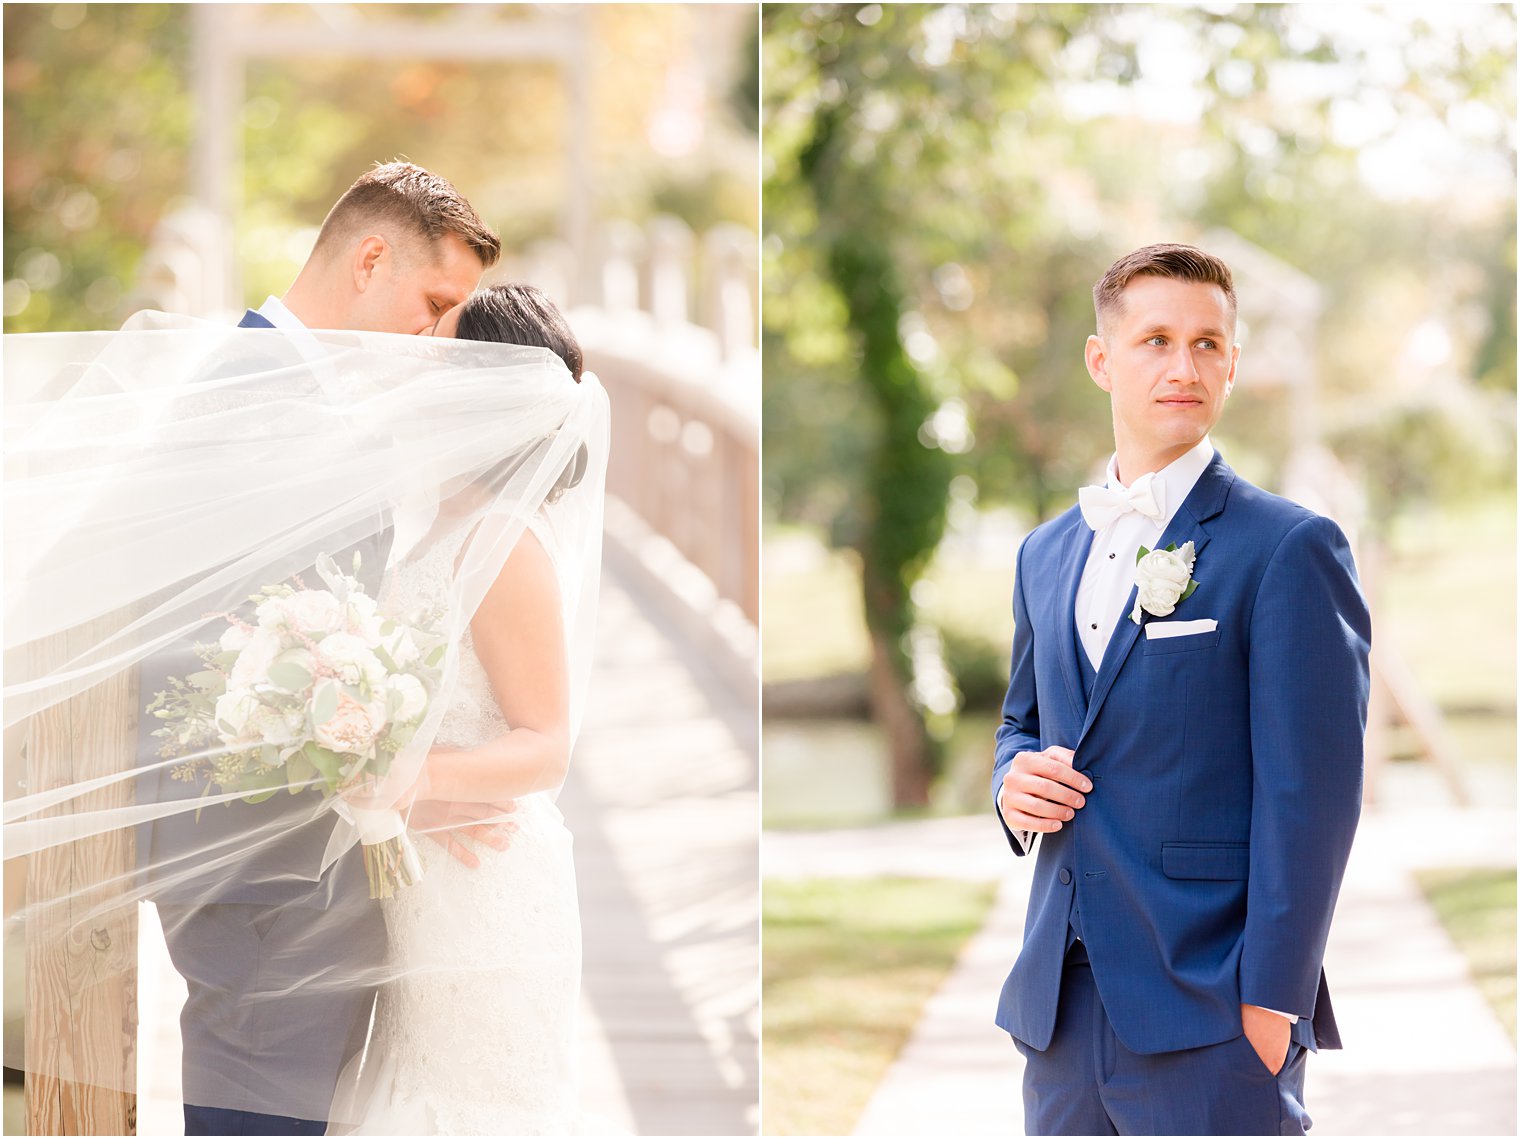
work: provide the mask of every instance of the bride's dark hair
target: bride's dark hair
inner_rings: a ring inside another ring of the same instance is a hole
[[[455,336],[461,339],[508,343],[547,348],[561,357],[575,380],[579,383],[583,369],[583,358],[579,344],[561,312],[541,290],[527,284],[501,284],[477,291],[468,298],[461,310]]]
[[[563,315],[555,304],[538,288],[526,284],[510,283],[496,285],[473,293],[461,309],[455,336],[460,339],[506,343],[545,348],[560,356],[576,383],[580,382],[583,370],[583,358],[580,346]],[[546,497],[551,503],[582,480],[587,468],[590,455],[583,443]]]

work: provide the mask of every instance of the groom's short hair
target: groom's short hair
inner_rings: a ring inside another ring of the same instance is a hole
[[[1122,311],[1124,290],[1135,277],[1148,275],[1219,286],[1224,293],[1231,327],[1235,324],[1237,304],[1231,271],[1224,261],[1198,248],[1186,244],[1162,243],[1139,248],[1116,261],[1093,287],[1093,294],[1098,334],[1103,334],[1107,317]]]
[[[389,227],[431,245],[449,233],[459,238],[480,258],[483,268],[490,268],[500,258],[501,239],[486,225],[463,195],[447,180],[409,162],[395,161],[378,165],[357,179],[330,210],[318,235],[314,251],[331,252],[346,241],[362,236],[359,231]]]

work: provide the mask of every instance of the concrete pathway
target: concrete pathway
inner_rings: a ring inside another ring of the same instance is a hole
[[[1515,1047],[1468,976],[1465,964],[1415,885],[1410,872],[1428,866],[1515,866],[1516,812],[1402,808],[1365,814],[1349,866],[1325,963],[1347,1049],[1311,1057],[1306,1089],[1315,1135],[1516,1134]],[[768,877],[909,875],[1001,882],[999,896],[984,928],[970,941],[861,1116],[856,1135],[1022,1135],[1021,1058],[1008,1037],[991,1023],[997,994],[1020,945],[1032,863],[1011,856],[990,817],[895,823],[873,828],[809,833],[766,833],[764,870]]]
[[[559,805],[573,834],[584,938],[581,1080],[584,1109],[617,1134],[754,1135],[758,1114],[758,733],[754,706],[712,679],[713,668],[658,617],[659,601],[612,566],[604,572],[593,699]],[[140,941],[139,1134],[182,1135],[178,1014],[186,990],[168,960],[155,914],[144,913]]]

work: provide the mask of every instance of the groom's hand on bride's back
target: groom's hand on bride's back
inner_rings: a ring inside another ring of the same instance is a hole
[[[1016,754],[1004,777],[998,798],[998,807],[1006,824],[1011,831],[1055,832],[1086,803],[1085,794],[1093,788],[1091,782],[1073,767],[1074,751],[1053,744],[1040,752],[1022,751]]]
[[[468,867],[479,867],[479,858],[460,838],[467,838],[499,851],[506,850],[517,827],[513,821],[499,817],[516,811],[516,802],[511,800],[495,803],[454,802],[435,800],[419,800],[413,804],[408,824],[410,828],[439,844],[451,855]]]

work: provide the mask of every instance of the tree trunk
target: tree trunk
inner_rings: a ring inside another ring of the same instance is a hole
[[[928,806],[932,774],[936,767],[934,743],[928,734],[922,716],[908,696],[908,679],[901,674],[902,655],[894,640],[874,630],[871,634],[870,693],[873,720],[883,729],[889,754],[894,806],[899,808]]]

